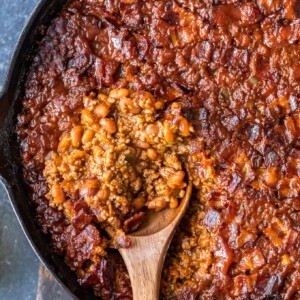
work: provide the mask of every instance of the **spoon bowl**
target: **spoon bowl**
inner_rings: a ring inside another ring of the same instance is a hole
[[[129,235],[133,245],[129,248],[123,249],[118,249],[126,265],[130,277],[134,300],[154,300],[159,299],[160,282],[162,269],[166,254],[176,229],[187,209],[192,192],[192,182],[189,180],[185,195],[181,200],[180,205],[175,209],[165,209],[159,212],[148,212],[147,218],[140,228],[135,232]],[[113,236],[115,232],[108,228],[106,230],[109,235]]]

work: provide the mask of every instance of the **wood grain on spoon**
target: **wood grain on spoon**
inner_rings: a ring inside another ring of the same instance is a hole
[[[160,282],[162,269],[166,254],[173,236],[175,232],[176,228],[187,209],[192,191],[192,183],[189,181],[185,195],[177,209],[165,209],[159,212],[148,212],[148,218],[139,229],[139,230],[129,235],[132,241],[132,247],[125,249],[118,249],[123,258],[128,270],[132,287],[134,300],[155,300],[159,298]],[[107,230],[108,234],[112,236],[114,232],[108,228]]]

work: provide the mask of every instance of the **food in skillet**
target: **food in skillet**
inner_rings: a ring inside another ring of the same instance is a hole
[[[149,92],[156,101],[164,100],[164,107],[153,123],[163,120],[174,102],[180,107],[180,115],[185,118],[195,131],[184,137],[184,153],[175,151],[180,163],[187,162],[192,171],[195,194],[188,212],[174,238],[164,267],[161,288],[161,299],[298,299],[300,295],[300,249],[299,227],[300,195],[300,112],[299,108],[300,88],[299,60],[300,56],[300,4],[298,0],[282,1],[240,1],[236,0],[202,1],[168,0],[164,1],[74,0],[69,2],[51,24],[31,60],[24,85],[23,110],[18,119],[18,130],[24,166],[24,175],[32,191],[32,198],[37,207],[37,216],[43,232],[50,234],[54,251],[65,256],[67,262],[77,273],[80,284],[91,287],[105,299],[131,299],[130,283],[123,262],[114,247],[98,224],[97,217],[84,197],[85,192],[71,193],[63,187],[66,203],[75,203],[70,218],[64,209],[52,203],[51,183],[47,173],[47,164],[63,153],[57,150],[61,140],[81,124],[84,101],[91,93],[108,95],[111,90],[123,88],[133,92]],[[60,170],[57,176],[64,176]]]
[[[43,174],[47,181],[49,192],[46,196],[50,206],[62,210],[70,223],[75,222],[77,217],[76,204],[81,201],[95,218],[98,225],[112,227],[117,233],[117,244],[123,247],[129,247],[130,240],[125,238],[123,232],[133,232],[142,222],[146,214],[142,209],[146,207],[153,210],[158,211],[168,207],[177,208],[180,200],[185,194],[185,172],[179,159],[178,154],[182,155],[187,153],[183,138],[188,136],[193,129],[181,114],[181,105],[177,102],[173,102],[165,111],[164,118],[157,120],[156,116],[163,108],[165,103],[161,100],[156,101],[152,94],[143,91],[131,92],[126,89],[122,88],[110,91],[109,95],[91,93],[83,99],[84,107],[80,114],[78,124],[73,127],[70,132],[64,133],[61,137],[56,151],[50,152],[45,162],[45,168]],[[101,253],[105,253],[105,249],[101,249]]]

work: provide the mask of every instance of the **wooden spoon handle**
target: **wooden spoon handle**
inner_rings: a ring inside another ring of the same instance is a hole
[[[144,230],[140,230],[132,235],[130,235],[133,245],[127,249],[119,249],[119,251],[122,256],[127,267],[131,282],[134,300],[158,300],[159,297],[161,274],[166,254],[178,224],[186,211],[192,191],[192,183],[190,182],[187,188],[186,195],[177,211],[177,214],[174,218],[174,210],[170,210],[171,214],[166,211],[157,218],[155,216],[155,222],[149,222]],[[165,227],[163,227],[168,219],[172,221]]]
[[[133,247],[126,249],[120,249],[120,251],[128,270],[131,282],[133,293],[133,300],[159,300],[160,282],[162,269],[166,253],[173,235],[173,231],[167,235],[160,232],[149,236],[142,238],[131,236]],[[172,227],[167,229],[174,231]],[[142,253],[140,249],[144,249]]]

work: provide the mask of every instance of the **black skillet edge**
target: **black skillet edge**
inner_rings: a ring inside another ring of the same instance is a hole
[[[75,275],[64,262],[62,257],[55,255],[49,246],[50,238],[43,234],[39,228],[35,219],[35,215],[23,176],[20,156],[20,152],[16,134],[16,123],[17,115],[21,110],[20,96],[22,83],[26,66],[30,52],[33,50],[41,25],[47,24],[50,18],[62,8],[66,0],[40,0],[23,30],[18,42],[11,60],[9,70],[7,74],[4,86],[4,91],[0,96],[0,180],[4,185],[15,213],[28,240],[38,257],[54,277],[68,292],[75,299],[98,299],[91,290],[88,290],[79,286]]]

